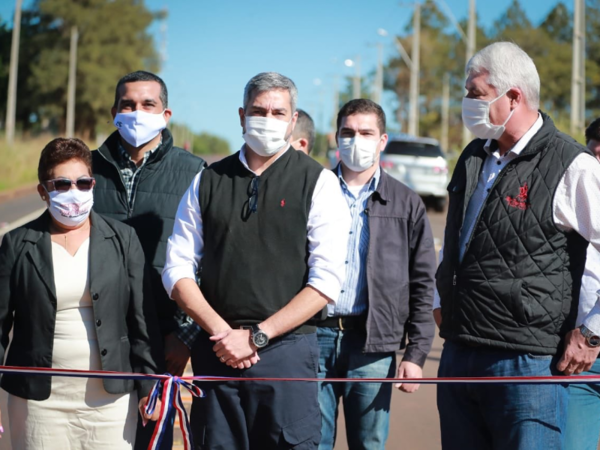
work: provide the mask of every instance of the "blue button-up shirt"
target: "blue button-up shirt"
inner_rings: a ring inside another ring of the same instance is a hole
[[[328,305],[328,315],[336,317],[340,316],[359,315],[365,312],[368,306],[367,275],[366,268],[370,234],[368,220],[368,215],[365,211],[369,198],[377,188],[381,173],[379,167],[371,180],[355,195],[343,179],[340,165],[338,172],[341,188],[350,210],[352,218],[346,262],[346,279],[342,286],[340,295],[335,305]]]

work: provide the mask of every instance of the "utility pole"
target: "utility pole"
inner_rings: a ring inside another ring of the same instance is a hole
[[[381,104],[383,92],[383,43],[377,43],[378,60],[377,65],[375,78],[375,82],[374,91],[372,97],[373,101],[378,104]]]
[[[70,54],[69,66],[68,91],[66,125],[66,137],[74,137],[75,111],[76,76],[77,56],[78,39],[79,37],[77,26],[72,26],[71,29]]]
[[[443,79],[442,102],[441,119],[442,123],[441,134],[441,145],[442,149],[446,152],[448,151],[448,143],[449,121],[450,86],[450,77],[449,73],[445,73]]]
[[[360,61],[360,55],[357,55],[355,61],[354,60],[355,70],[355,74],[353,82],[353,99],[357,99],[361,98],[361,84]]]
[[[16,96],[18,69],[21,18],[22,0],[16,0],[12,34],[11,53],[9,72],[9,77],[7,101],[6,132],[6,141],[8,145],[12,146],[14,142],[16,107]]]
[[[585,128],[585,0],[574,0],[573,48],[571,95],[571,122],[570,130],[572,135],[578,134]]]
[[[337,130],[337,114],[339,110],[339,76],[335,74],[333,82],[333,109],[331,125],[331,129],[334,135]]]
[[[420,57],[420,11],[421,5],[417,1],[414,6],[415,7],[413,19],[413,36],[412,41],[411,68],[409,102],[409,135],[418,136],[419,132],[419,128],[418,124],[419,120],[419,79]]]
[[[476,42],[476,9],[475,0],[469,0],[469,15],[467,33],[466,64],[471,59],[475,52]],[[472,136],[469,130],[463,125],[463,147],[466,147],[472,139]]]

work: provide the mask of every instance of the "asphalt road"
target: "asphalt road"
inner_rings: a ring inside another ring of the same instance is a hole
[[[393,390],[389,438],[386,448],[392,450],[435,450],[441,448],[438,415],[435,402],[436,388],[431,385],[422,385],[416,393],[408,394]],[[0,239],[2,232],[2,222],[17,223],[20,219],[38,211],[40,207],[44,206],[32,187],[33,192],[25,194],[18,198],[6,200],[0,203]],[[436,337],[432,351],[427,360],[424,370],[424,377],[437,377],[437,369],[442,347],[442,340]],[[0,390],[0,410],[4,414],[2,422],[6,431],[0,440],[0,450],[11,450],[10,442],[5,391]],[[439,244],[442,237],[445,220],[445,213],[436,213],[432,211],[428,213],[434,236]],[[338,423],[338,436],[335,450],[347,450],[342,408],[340,408],[340,415]],[[401,352],[397,359],[401,361]]]

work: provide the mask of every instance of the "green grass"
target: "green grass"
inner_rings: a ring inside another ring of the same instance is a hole
[[[33,138],[25,140],[17,139],[12,146],[8,146],[3,136],[0,136],[0,192],[13,189],[33,183],[37,182],[37,168],[41,151],[51,138],[47,136]]]

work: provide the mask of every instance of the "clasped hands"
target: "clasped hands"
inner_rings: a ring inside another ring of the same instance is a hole
[[[210,340],[216,342],[212,349],[221,362],[233,368],[241,369],[248,368],[260,361],[257,351],[257,347],[252,343],[251,339],[250,330],[244,329],[230,329],[210,337]]]

